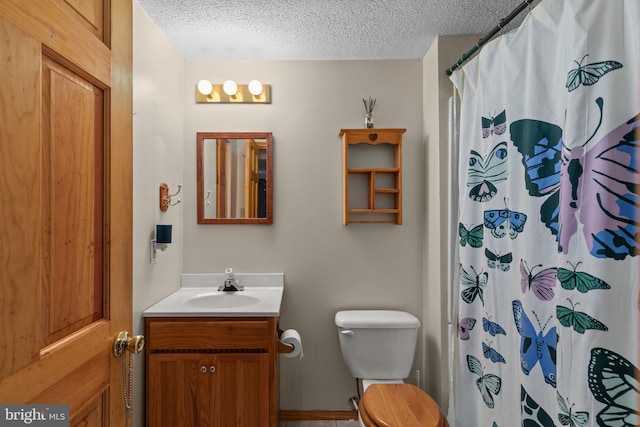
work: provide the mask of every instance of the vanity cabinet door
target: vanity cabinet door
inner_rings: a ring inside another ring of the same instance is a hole
[[[269,358],[267,353],[231,353],[229,354],[217,354],[211,357],[216,372],[212,375],[211,392],[211,427],[270,427],[269,369]]]
[[[152,354],[148,356],[147,401],[147,427],[209,427],[209,399],[212,377],[210,373],[210,354]]]
[[[230,319],[146,318],[147,341],[146,354],[147,381],[146,396],[147,427],[274,427],[278,426],[277,363],[277,324],[275,318]]]

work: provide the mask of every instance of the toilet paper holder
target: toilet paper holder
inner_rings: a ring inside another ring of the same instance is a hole
[[[283,342],[280,338],[284,330],[280,328],[278,328],[278,341],[277,345],[278,353],[287,353],[285,354],[292,353],[294,350],[294,346],[290,344]]]

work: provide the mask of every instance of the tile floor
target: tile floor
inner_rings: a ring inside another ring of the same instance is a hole
[[[343,420],[336,421],[330,420],[317,420],[313,421],[281,421],[279,427],[359,427],[358,421],[354,420],[345,421]]]

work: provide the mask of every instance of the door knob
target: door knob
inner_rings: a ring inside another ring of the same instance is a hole
[[[120,331],[117,336],[114,342],[113,348],[113,352],[116,357],[122,357],[125,351],[128,351],[133,354],[137,354],[141,352],[144,347],[144,336],[140,335],[133,336],[129,336],[128,331]]]
[[[145,340],[144,336],[141,335],[131,336],[127,345],[127,349],[130,353],[135,354],[136,354],[140,353],[143,349],[145,344]]]

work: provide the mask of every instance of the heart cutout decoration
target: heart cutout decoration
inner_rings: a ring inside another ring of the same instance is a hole
[[[369,140],[373,142],[374,141],[377,139],[378,135],[379,134],[374,133],[370,133],[368,136]]]

